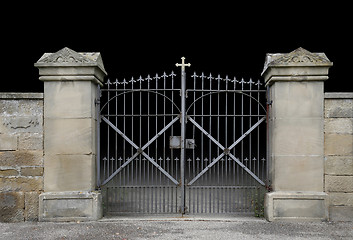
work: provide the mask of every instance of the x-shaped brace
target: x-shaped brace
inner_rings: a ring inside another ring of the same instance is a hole
[[[144,152],[145,149],[152,143],[170,127],[179,119],[179,116],[176,117],[169,123],[160,131],[153,137],[142,147],[140,148],[112,123],[106,118],[102,115],[101,119],[105,122],[112,128],[130,144],[137,150],[136,153],[125,162],[111,175],[102,183],[102,185],[106,184],[108,182],[115,176],[125,167],[140,154],[142,155],[148,160],[156,167],[174,183],[177,185],[179,184],[177,180],[174,178],[167,172],[155,161]]]
[[[248,168],[232,154],[229,152],[240,142],[250,133],[266,119],[266,117],[262,118],[240,137],[230,146],[226,148],[215,139],[204,129],[192,118],[188,115],[188,120],[191,122],[203,133],[213,142],[224,152],[221,154],[214,160],[208,165],[196,176],[187,184],[191,185],[205,173],[214,165],[225,155],[227,155],[231,158],[241,167],[248,173],[258,182],[262,185],[264,186],[266,184],[260,179]]]

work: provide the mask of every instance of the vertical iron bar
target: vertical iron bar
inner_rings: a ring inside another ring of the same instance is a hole
[[[110,147],[110,140],[109,142],[110,134],[110,129],[108,126],[107,135],[107,157],[106,164],[107,164],[106,168],[107,176],[105,176],[105,179],[109,177],[110,173],[109,168],[110,150],[109,145]],[[110,83],[109,78],[107,82],[108,88],[108,102],[110,99],[110,90],[109,92],[110,87]],[[108,119],[111,117],[109,117],[110,113],[110,104],[108,103],[107,109]]]
[[[180,160],[181,188],[181,213],[184,214],[185,212],[185,171],[184,167],[185,163],[185,121],[185,104],[186,98],[185,94],[186,86],[186,75],[184,67],[182,67],[181,75],[181,127],[181,147]]]
[[[218,84],[217,91],[218,89],[217,98],[217,130],[216,128],[217,134],[217,140],[219,143],[220,139],[220,130],[219,126],[220,120],[219,113],[220,115],[220,77],[219,74],[217,78],[218,80]],[[222,178],[223,178],[222,174],[223,174],[222,170],[223,170],[223,164],[222,160],[219,160],[217,166],[217,184],[222,186],[223,182],[221,183]],[[217,192],[217,199],[218,197],[217,206],[217,211],[219,214],[219,210],[220,196],[220,191],[218,187],[217,190],[215,189]],[[220,154],[219,148],[217,148],[217,156],[221,155]],[[221,167],[221,172],[220,173],[220,169]],[[211,161],[211,157],[210,155],[210,159]],[[208,172],[212,173],[211,171]],[[221,166],[221,164],[222,165],[222,169]],[[216,168],[215,171],[216,173]],[[210,177],[212,177],[211,175]]]
[[[244,116],[244,96],[245,95],[241,94],[241,135],[245,134],[244,133],[243,126]],[[241,141],[241,162],[244,163],[244,156],[243,151],[244,141]],[[244,171],[245,170],[241,169],[241,183],[243,187],[244,185]],[[242,92],[244,89],[244,79],[242,79],[241,82],[241,86]],[[244,202],[244,200],[243,191],[239,191],[241,192],[241,199],[240,201]],[[243,203],[241,206],[241,211],[243,211]]]
[[[163,136],[163,169],[167,170],[166,169],[166,140],[165,136],[166,134],[164,131]],[[163,125],[164,127],[166,123],[165,118],[166,118],[165,115],[166,101],[163,101]],[[165,92],[166,86],[166,74],[164,71],[163,78],[163,86],[164,92],[163,90],[164,97],[166,94],[166,90]],[[164,214],[166,212],[165,207],[165,197],[166,199],[165,192],[166,188],[164,186],[163,191],[163,210]],[[161,180],[161,185],[162,183],[162,178]],[[162,165],[161,163],[160,165]]]
[[[131,139],[134,143],[134,93],[132,90],[131,97],[131,116],[132,114],[131,121]],[[131,162],[131,184],[134,185],[134,160],[135,162],[134,158]],[[133,91],[134,87],[134,82],[135,81],[131,81],[131,88]],[[131,156],[132,156],[134,151],[134,147],[131,146]],[[130,172],[130,164],[126,167],[128,167],[128,172]],[[131,188],[132,192],[133,192],[133,187],[132,190]],[[133,78],[131,79],[133,80]]]
[[[150,202],[150,197],[151,187],[150,187],[152,184],[150,181],[150,172],[149,174],[150,165],[149,161],[146,160],[145,163],[147,166],[147,177],[146,181],[149,187],[146,189],[147,191],[147,195],[146,193],[147,199],[147,212],[149,212]],[[147,95],[147,139],[150,139],[149,133],[150,123],[150,92],[148,92]],[[147,86],[148,91],[150,88],[150,77],[148,74],[147,79],[148,83]],[[150,149],[148,145],[147,151],[147,155],[150,155]]]
[[[226,85],[225,102],[225,133],[224,131],[225,144],[226,148],[228,145],[228,132],[227,134],[228,128],[228,109],[228,80],[226,80]],[[228,176],[228,163],[231,161],[228,161],[228,157],[227,155],[224,157],[225,161],[225,177],[227,185],[229,183]],[[228,79],[228,76],[226,76],[226,79]]]
[[[209,108],[209,133],[212,134],[212,95],[210,95]],[[212,159],[212,148],[211,139],[209,139],[208,143],[209,153],[208,158],[211,159]],[[212,82],[213,76],[212,78],[211,72],[209,78],[210,82],[209,89],[211,92],[212,88]],[[208,179],[207,176],[209,174],[205,174],[204,181],[206,182],[206,186],[207,184]],[[202,163],[204,163],[204,159],[202,159]],[[209,163],[205,163],[206,167],[208,164]],[[204,169],[203,166],[202,169]]]
[[[251,77],[249,83],[249,87],[250,93],[249,91],[250,96],[249,101],[249,128],[251,128],[252,124],[252,91],[251,93],[252,87],[252,82]],[[249,167],[248,167],[253,173],[252,154],[252,132],[250,132],[249,137]],[[251,181],[252,182],[253,182],[252,178],[248,176],[249,185],[252,185]],[[251,191],[249,190],[248,191],[251,195]]]
[[[126,94],[124,94],[123,97],[123,107],[124,105],[123,111],[124,115],[123,120],[123,129],[124,135],[126,132],[126,99]],[[126,141],[124,137],[123,142],[123,158],[124,164],[126,161]],[[124,167],[123,172],[123,185],[126,185],[126,170]],[[126,91],[125,88],[126,90],[125,78],[123,81],[123,88],[124,92]]]
[[[260,141],[260,127],[258,127],[257,130],[257,175],[261,180],[260,173],[260,145],[259,147]],[[260,92],[259,94],[260,88],[260,82],[258,81],[257,97],[257,101],[260,102]],[[258,114],[257,121],[261,120],[260,119],[259,115],[260,113],[260,106],[261,105],[257,104],[257,116]],[[264,180],[263,178],[262,180]]]
[[[117,145],[118,138],[118,134],[119,133],[115,132],[115,143],[114,141],[115,147],[115,161],[116,159],[115,163],[116,167],[114,170],[113,168],[113,172],[117,169],[118,169],[117,162],[118,164],[117,158],[118,160],[118,143]],[[118,86],[117,82],[118,82],[116,78],[115,85],[115,112],[116,116],[118,113],[118,109],[117,105],[118,107],[117,90],[116,92],[117,88],[117,84]],[[118,126],[118,118],[119,117],[115,116],[115,126]],[[119,174],[119,175],[121,179],[121,174]],[[117,180],[118,178],[119,177],[114,178]]]

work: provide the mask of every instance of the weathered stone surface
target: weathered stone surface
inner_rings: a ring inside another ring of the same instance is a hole
[[[87,191],[94,190],[96,181],[95,174],[96,176],[95,167],[95,155],[45,155],[45,162],[44,166],[45,172],[44,179],[46,192],[69,191]]]
[[[21,176],[43,176],[44,168],[42,167],[21,167]]]
[[[329,211],[330,217],[330,221],[353,221],[353,207],[349,206],[330,206]]]
[[[72,81],[72,77],[74,78],[78,76],[81,77],[74,81],[85,80],[85,77],[95,77],[90,80],[96,82],[94,83],[100,84],[104,81],[104,77],[107,74],[104,68],[100,53],[79,53],[72,50],[66,47],[62,49],[55,53],[45,53],[38,61],[35,65],[39,70],[39,74],[41,75],[39,79],[43,81],[64,81],[68,80]]]
[[[97,87],[91,82],[77,81],[62,81],[60,82],[46,82],[44,92],[51,97],[47,97],[44,104],[45,108],[45,118],[96,118],[95,105],[95,99],[96,91]]]
[[[325,134],[325,155],[330,156],[330,155],[351,156],[353,155],[353,135],[351,134],[335,134],[327,133],[329,134]]]
[[[103,214],[102,207],[102,197],[100,192],[81,192],[64,192],[42,193],[39,200],[39,221],[86,221],[97,220],[101,218]]]
[[[41,151],[8,151],[0,152],[0,166],[7,166],[11,167],[18,166],[43,166],[43,151],[39,150]]]
[[[44,145],[46,154],[89,154],[93,153],[94,148],[95,144],[95,136],[93,132],[95,128],[95,120],[88,118],[84,119],[46,119],[45,128],[45,134]]]
[[[24,192],[35,191],[42,191],[43,189],[43,178],[41,177],[30,177],[32,178],[26,177],[16,177],[12,178],[0,177],[0,191],[5,191],[3,192],[10,191],[20,191]]]
[[[325,117],[328,118],[353,118],[353,99],[325,99]]]
[[[273,179],[272,186],[275,191],[323,191],[323,176],[324,172],[323,165],[323,156],[276,156],[273,162],[277,178]]]
[[[353,175],[353,156],[326,156],[325,159],[325,174],[334,175]]]
[[[16,170],[18,169],[1,169],[0,167],[0,177],[5,177],[14,176],[18,176],[19,174],[20,173]]]
[[[276,119],[272,126],[272,154],[288,156],[289,155],[297,155],[301,156],[306,155],[323,155],[323,145],[324,141],[323,128],[323,120],[319,118],[295,118],[293,119]]]
[[[328,219],[328,197],[326,193],[320,192],[307,192],[281,191],[274,192],[268,193],[265,196],[265,216],[268,221],[286,220],[295,221],[302,220],[311,221],[320,221]]]
[[[353,176],[338,176],[326,175],[325,178],[325,188],[326,192],[353,192]]]
[[[26,222],[27,221],[38,221],[39,200],[39,192],[25,192],[25,211],[24,213]]]
[[[21,133],[23,134],[19,134],[18,139],[19,137],[18,144],[18,149],[21,150],[43,150],[43,134],[41,133]]]
[[[264,77],[266,84],[270,85],[277,81],[320,81],[327,80],[328,69],[333,65],[329,60],[324,53],[312,53],[302,48],[299,48],[291,52],[283,54],[284,53],[267,54],[264,66],[264,69],[261,75]]]
[[[326,118],[325,121],[325,129],[324,127],[325,133],[329,133],[348,134],[353,134],[353,118]]]
[[[330,201],[330,205],[335,206],[352,206],[353,208],[353,193],[343,193],[335,192],[332,192],[328,193]]]
[[[18,142],[17,137],[16,135],[2,134],[0,132],[0,151],[10,151],[17,150],[17,144]]]
[[[15,98],[13,99],[8,98],[4,100],[0,98],[0,116],[18,116],[16,115],[25,116],[30,116],[32,115],[39,116],[43,115],[43,99],[24,99],[20,100]]]
[[[24,221],[24,196],[23,192],[1,192],[0,190],[0,222],[19,222]]]
[[[272,95],[272,107],[271,118],[323,118],[323,99],[323,82],[294,82],[281,82],[277,83],[271,87]]]

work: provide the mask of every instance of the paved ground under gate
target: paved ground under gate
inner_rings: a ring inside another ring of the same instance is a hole
[[[274,239],[352,239],[353,233],[353,222],[334,222],[298,223],[284,222],[270,223],[263,219],[256,218],[251,216],[208,216],[196,216],[176,217],[175,215],[169,216],[164,215],[160,216],[137,216],[106,218],[99,221],[88,222],[55,223],[33,222],[9,223],[0,223],[0,239],[80,239],[186,239]]]

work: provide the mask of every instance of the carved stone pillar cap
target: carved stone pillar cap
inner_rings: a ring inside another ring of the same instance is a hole
[[[266,56],[264,67],[262,74],[261,74],[265,79],[266,84],[270,84],[272,80],[273,81],[293,81],[314,80],[318,81],[328,79],[328,70],[333,64],[326,56],[324,53],[312,53],[300,47],[292,52],[286,54],[278,53],[272,54],[268,53]]]
[[[76,52],[69,48],[66,47],[54,53],[46,53],[33,65],[39,69],[40,78],[39,79],[43,81],[62,81],[69,80],[67,81],[80,80],[89,80],[95,81],[100,84],[104,81],[104,78],[107,74],[104,68],[103,62],[101,56],[100,52]]]

